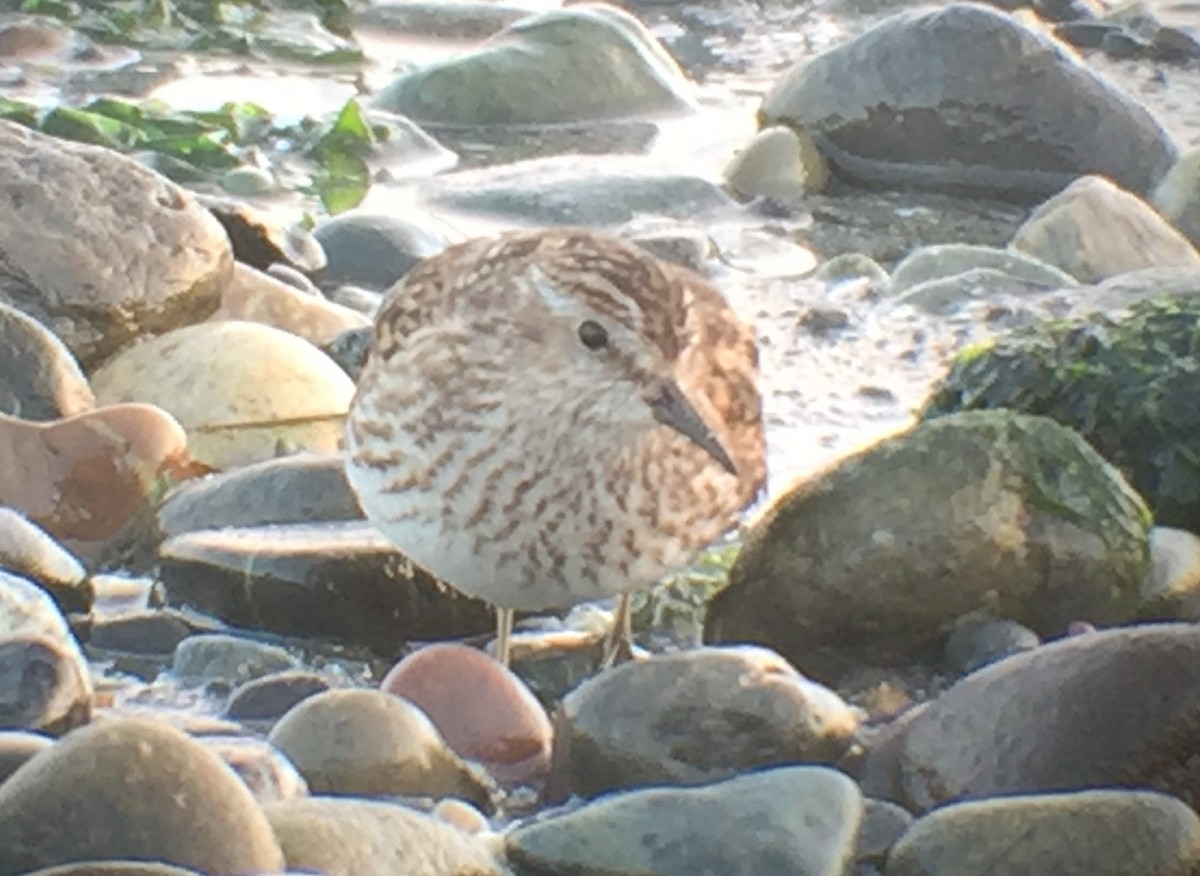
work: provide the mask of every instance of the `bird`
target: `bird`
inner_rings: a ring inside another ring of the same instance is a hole
[[[630,597],[690,563],[700,551],[731,529],[763,490],[767,474],[755,334],[705,278],[612,234],[582,227],[506,231],[457,243],[419,262],[385,294],[345,424],[345,472],[367,519],[413,563],[460,592],[486,600],[498,610],[494,657],[508,666],[514,611],[559,611],[586,601],[617,597],[612,628],[605,638],[603,666],[631,656]]]

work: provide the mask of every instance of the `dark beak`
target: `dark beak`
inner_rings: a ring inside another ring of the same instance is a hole
[[[736,466],[723,446],[702,419],[674,381],[663,381],[658,394],[648,401],[654,417],[657,421],[674,429],[707,453],[730,474],[737,475]]]

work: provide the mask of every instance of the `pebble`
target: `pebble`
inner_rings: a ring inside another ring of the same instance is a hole
[[[798,762],[833,762],[847,749],[858,727],[859,715],[833,692],[804,678],[788,662],[769,650],[752,647],[726,647],[659,655],[622,665],[586,681],[563,699],[555,721],[554,773],[549,794],[556,800],[573,794],[588,797],[623,788],[662,784],[703,784],[768,766]]]
[[[17,511],[0,505],[0,567],[35,581],[49,594],[63,613],[90,613],[95,601],[95,591],[93,583],[79,560],[58,543],[42,528]]]
[[[549,767],[552,735],[552,727],[544,709],[526,685],[515,674],[480,650],[453,643],[437,643],[420,649],[401,660],[384,678],[381,689],[417,705],[428,717],[450,747],[462,757],[483,764],[494,777],[505,785],[540,785]]]
[[[1155,188],[1150,203],[1195,246],[1200,246],[1200,147],[1193,147],[1183,153]]]
[[[336,639],[392,655],[404,641],[468,637],[495,629],[494,612],[484,603],[458,594],[419,569],[365,521],[341,523],[236,528],[185,533],[169,539],[160,546],[160,576],[171,603],[187,605],[232,625],[283,634]]]
[[[283,858],[270,826],[247,788],[218,757],[182,733],[151,720],[114,717],[77,730],[29,760],[0,786],[0,875],[15,876],[46,866],[93,859],[141,859],[188,867],[204,873],[240,874],[273,873],[283,869]]]
[[[887,876],[955,876],[986,871],[991,876],[1025,876],[1036,873],[1089,876],[1140,876],[1144,874],[1187,873],[1200,866],[1200,819],[1192,809],[1170,796],[1142,791],[1106,790],[1014,797],[949,805],[918,820],[888,854]]]
[[[236,267],[232,282],[224,289],[220,307],[211,319],[218,321],[239,321],[265,324],[289,332],[319,347],[348,330],[370,326],[370,318],[358,311],[300,289],[275,277],[239,263]]]
[[[1200,620],[1200,536],[1188,531],[1156,525],[1150,532],[1151,564],[1142,588],[1143,616],[1162,619]]]
[[[264,677],[252,679],[241,684],[231,692],[224,708],[224,716],[233,720],[245,722],[256,721],[275,721],[304,700],[330,689],[330,684],[323,676],[304,670],[277,671]]]
[[[0,500],[21,512],[82,559],[95,560],[119,542],[135,538],[141,530],[143,513],[170,483],[198,473],[188,454],[187,437],[177,421],[162,409],[146,404],[116,404],[50,423],[34,423],[0,415]]]
[[[957,675],[965,675],[1010,655],[1031,650],[1040,645],[1040,640],[1036,633],[1023,625],[1007,620],[985,619],[967,616],[956,622],[946,641],[946,666]]]
[[[64,343],[36,320],[17,309],[0,302],[0,413],[36,421],[54,420],[80,413],[94,407],[94,398],[91,389],[76,360]]]
[[[81,660],[77,647],[66,647],[57,640],[46,636],[26,635],[0,637],[0,729],[37,731],[52,735],[64,734],[88,722],[92,714],[93,690],[89,667]]]
[[[216,735],[203,737],[197,740],[222,759],[238,775],[260,804],[299,798],[308,796],[308,787],[298,770],[280,751],[263,740],[245,737]]]
[[[275,457],[280,442],[318,452],[336,452],[354,385],[344,372],[317,348],[294,334],[256,322],[220,321],[181,328],[123,351],[92,374],[92,385],[100,403],[147,402],[170,412],[186,430],[189,449],[195,458],[219,470]]]
[[[327,266],[315,276],[319,285],[327,290],[346,285],[357,286],[377,292],[384,292],[404,276],[411,267],[421,260],[441,252],[447,245],[460,239],[428,222],[417,222],[389,214],[352,210],[319,222],[313,233],[327,253]]]
[[[1148,787],[1176,795],[1194,806],[1200,799],[1200,779],[1192,757],[1200,730],[1193,716],[1200,686],[1200,630],[1193,625],[1162,624],[1090,632],[1071,636],[1006,659],[965,677],[918,713],[902,722],[888,745],[872,745],[864,764],[863,789],[870,795],[893,800],[915,811],[924,811],[954,800],[1109,786]]]
[[[299,226],[282,224],[276,216],[266,213],[243,201],[198,193],[195,198],[219,220],[229,237],[236,262],[263,271],[274,264],[281,263],[292,266],[306,273],[322,270],[326,263],[325,255],[319,242],[307,231]]]
[[[269,804],[265,809],[286,856],[289,868],[305,872],[316,872],[332,876],[477,876],[508,876],[508,871],[499,860],[496,844],[483,837],[466,833],[427,813],[384,802],[320,797]]]
[[[1055,289],[1077,286],[1078,282],[1066,271],[1015,250],[975,245],[957,244],[944,244],[918,248],[907,255],[892,272],[890,287],[891,294],[898,295],[931,280],[945,279],[976,269],[991,269],[1018,280],[1024,281],[1035,288],[1040,287]]]
[[[893,666],[937,659],[950,622],[976,611],[996,612],[1043,635],[1060,635],[1070,621],[1083,617],[1097,623],[1118,623],[1136,618],[1141,583],[1148,567],[1149,514],[1140,496],[1078,434],[1049,419],[998,410],[935,419],[875,444],[780,495],[749,531],[725,589],[709,604],[706,641],[754,641],[777,649],[807,675],[828,681],[864,664]]]
[[[0,730],[0,786],[12,774],[34,756],[53,745],[53,739],[44,734],[20,730]]]
[[[490,808],[492,795],[491,783],[481,771],[472,768],[450,749],[431,722],[417,707],[397,697],[379,691],[346,689],[329,691],[306,698],[285,715],[275,726],[267,739],[295,764],[314,794],[396,795],[440,799],[452,795]]]
[[[759,196],[775,198],[785,201],[795,201],[807,194],[819,192],[826,187],[829,177],[829,170],[818,148],[807,135],[785,126],[772,126],[760,130],[733,158],[723,171],[723,179],[734,192],[743,197],[750,198]]]
[[[343,459],[337,454],[300,453],[285,457],[267,460],[182,484],[165,498],[157,513],[158,528],[167,537],[187,532],[264,524],[281,524],[362,519],[362,512],[345,476]]]
[[[1122,273],[1150,267],[1173,267],[1191,270],[1200,269],[1200,255],[1188,240],[1147,203],[1136,195],[1099,176],[1083,176],[1038,207],[1015,234],[1010,244],[1013,248],[1064,270],[1083,283],[1094,283]]]
[[[0,119],[0,215],[24,217],[0,226],[0,260],[10,275],[24,278],[28,289],[21,297],[21,308],[61,339],[87,371],[135,338],[168,330],[212,313],[234,268],[229,239],[218,221],[187,192],[132,159],[109,150],[48,136]]]
[[[561,815],[549,815],[508,834],[508,853],[520,873],[572,873],[576,876],[693,876],[700,873],[746,876],[789,873],[840,876],[852,858],[865,804],[853,781],[832,769],[815,766],[788,766],[751,773],[704,787],[643,789],[613,794]]]
[[[228,634],[206,634],[184,638],[175,649],[172,670],[181,683],[195,685],[208,681],[222,681],[236,683],[278,672],[297,668],[297,661],[283,648]]]

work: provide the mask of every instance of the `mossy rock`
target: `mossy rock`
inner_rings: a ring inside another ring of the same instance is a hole
[[[1121,319],[1094,316],[1052,321],[1022,328],[991,343],[964,350],[923,411],[924,420],[964,410],[1006,408],[1049,417],[1080,432],[1105,457],[1120,469],[1153,508],[1157,523],[1200,532],[1200,296],[1180,295],[1139,302]]]

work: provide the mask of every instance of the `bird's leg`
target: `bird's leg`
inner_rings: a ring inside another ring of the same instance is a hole
[[[631,594],[623,593],[618,598],[611,629],[606,637],[604,651],[600,666],[601,670],[610,668],[619,663],[633,660]]]
[[[514,618],[514,610],[506,608],[496,608],[497,630],[495,649],[495,659],[508,668],[510,661],[510,649]]]

